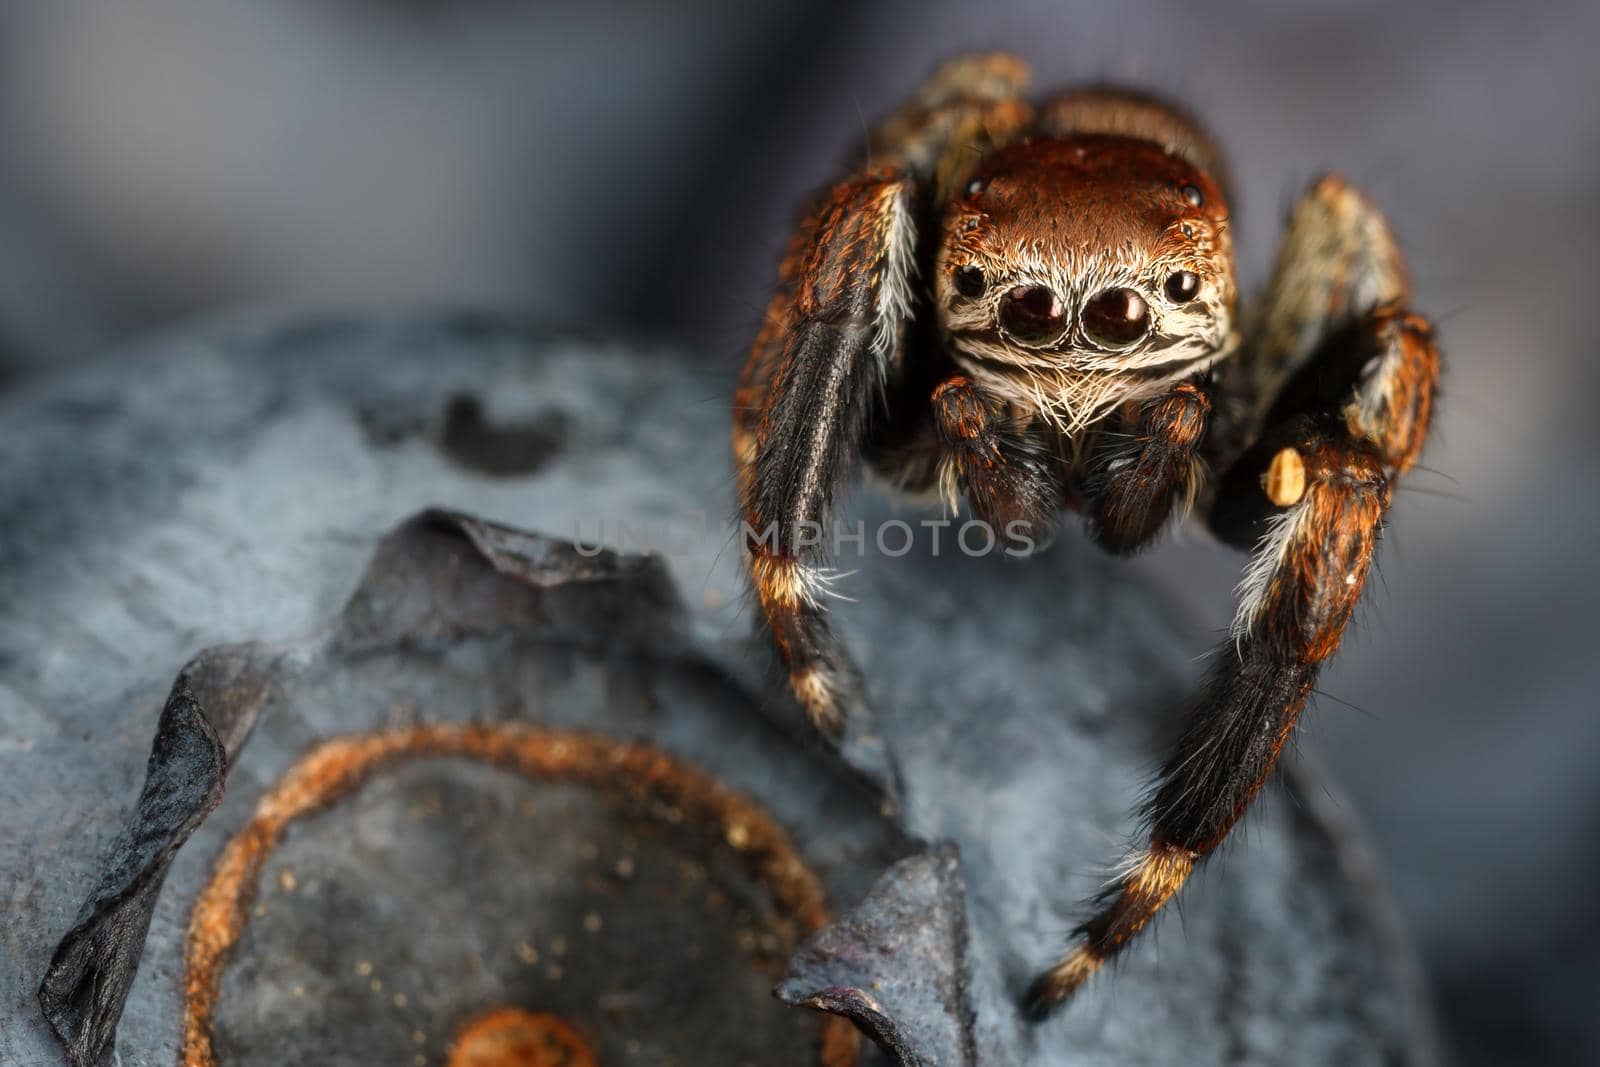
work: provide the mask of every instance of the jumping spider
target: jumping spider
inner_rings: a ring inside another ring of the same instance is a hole
[[[860,677],[828,623],[822,601],[830,575],[813,530],[826,521],[834,492],[861,461],[905,490],[963,493],[974,515],[999,530],[1045,529],[1064,508],[1082,512],[1093,540],[1120,556],[1147,546],[1175,511],[1195,507],[1222,541],[1254,552],[1240,585],[1236,620],[1143,807],[1146,840],[1076,932],[1068,952],[1033,982],[1025,1006],[1035,1018],[1049,1013],[1131,940],[1228,834],[1271,772],[1324,663],[1336,649],[1362,588],[1395,481],[1414,464],[1427,431],[1440,360],[1428,321],[1409,311],[1405,266],[1381,212],[1337,176],[1317,180],[1292,209],[1271,278],[1248,319],[1239,319],[1226,190],[1216,149],[1190,117],[1145,95],[1108,89],[1072,91],[1030,106],[1025,63],[999,54],[961,57],[938,69],[913,99],[870,132],[864,163],[824,193],[799,225],[780,264],[779,284],[736,390],[734,448],[746,529],[778,531],[745,546],[751,581],[798,698],[815,725],[836,743],[848,743],[869,714]]]

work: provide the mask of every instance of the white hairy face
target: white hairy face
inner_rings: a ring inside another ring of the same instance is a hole
[[[1019,410],[1034,412],[1064,432],[1073,435],[1125,401],[1155,394],[1207,367],[1233,350],[1235,290],[1226,210],[1216,187],[1192,166],[1150,144],[1117,137],[1082,137],[1016,146],[993,157],[949,209],[935,270],[935,299],[953,357],[979,385]]]

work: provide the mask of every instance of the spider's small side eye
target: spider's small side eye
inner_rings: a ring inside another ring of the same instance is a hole
[[[1204,198],[1200,189],[1196,186],[1192,184],[1185,184],[1180,189],[1180,193],[1186,202],[1193,208],[1200,208],[1204,202]]]
[[[980,196],[986,187],[985,181],[980,178],[973,178],[967,185],[965,189],[965,195],[970,198]]]
[[[1199,278],[1195,273],[1188,271],[1178,271],[1169,276],[1164,283],[1164,292],[1167,298],[1174,303],[1185,303],[1193,299],[1198,294],[1200,282]]]
[[[954,286],[960,294],[970,298],[974,298],[982,295],[986,287],[986,280],[983,272],[980,268],[968,265],[957,269],[954,274]]]

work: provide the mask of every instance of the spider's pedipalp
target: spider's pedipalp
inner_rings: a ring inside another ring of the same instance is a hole
[[[1039,436],[1019,427],[998,402],[980,392],[967,377],[958,374],[941,383],[931,396],[936,432],[942,446],[943,464],[939,482],[951,503],[958,494],[966,495],[976,517],[990,526],[996,537],[1007,542],[1034,541],[1046,536],[1062,503],[1059,482],[1052,469],[1052,458],[1042,448]]]
[[[1086,490],[1086,515],[1091,536],[1107,551],[1127,555],[1146,546],[1160,533],[1176,507],[1191,508],[1204,480],[1204,466],[1199,457],[1211,416],[1211,402],[1200,380],[1187,380],[1141,406],[1137,420],[1122,433],[1108,435],[1091,459],[1091,469]]]

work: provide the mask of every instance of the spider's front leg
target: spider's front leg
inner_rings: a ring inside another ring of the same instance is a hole
[[[747,525],[747,564],[757,598],[789,672],[790,687],[819,731],[852,754],[852,761],[892,793],[894,774],[883,746],[871,731],[860,675],[829,625],[823,605],[829,590],[826,525],[834,492],[858,464],[869,429],[891,425],[910,411],[886,411],[886,401],[904,397],[903,330],[913,299],[918,220],[954,193],[986,153],[1020,135],[1032,114],[1022,95],[1029,72],[1021,60],[997,53],[959,57],[936,70],[912,100],[870,133],[866,168],[835,185],[798,226],[779,268],[779,286],[739,383],[735,404],[734,448],[742,515]],[[903,444],[901,428],[875,444],[888,452]]]
[[[1304,492],[1296,506],[1278,517],[1251,565],[1233,641],[1223,646],[1193,707],[1178,744],[1165,762],[1143,813],[1148,835],[1146,847],[1128,860],[1126,873],[1105,894],[1097,914],[1080,928],[1075,949],[1036,981],[1029,995],[1029,1011],[1040,1016],[1062,1001],[1139,932],[1185,881],[1196,864],[1222,842],[1266,780],[1311,691],[1319,667],[1336,649],[1365,578],[1391,489],[1380,458],[1370,444],[1313,432],[1309,428],[1296,447]]]
[[[836,185],[801,225],[780,268],[780,285],[741,381],[736,403],[734,443],[748,569],[757,598],[788,671],[790,687],[817,729],[839,746],[855,746],[857,759],[892,793],[893,772],[865,720],[867,712],[860,674],[828,623],[824,603],[831,575],[827,568],[828,524],[834,492],[859,463],[866,427],[900,360],[904,322],[909,313],[915,234],[912,219],[913,180],[896,170],[863,172]]]
[[[1268,310],[1232,383],[1273,383],[1276,397],[1263,404],[1242,391],[1231,398],[1230,413],[1243,413],[1230,428],[1248,443],[1222,478],[1210,518],[1219,534],[1236,543],[1260,537],[1244,580],[1231,640],[1222,647],[1143,809],[1147,840],[1078,932],[1073,950],[1034,982],[1026,1006],[1036,1018],[1049,1013],[1142,930],[1202,860],[1226,838],[1270,774],[1315,684],[1320,667],[1336,651],[1364,584],[1395,479],[1413,465],[1427,433],[1440,360],[1428,323],[1406,309],[1404,274],[1387,228],[1371,204],[1336,179],[1325,179],[1297,207],[1269,294]]]

